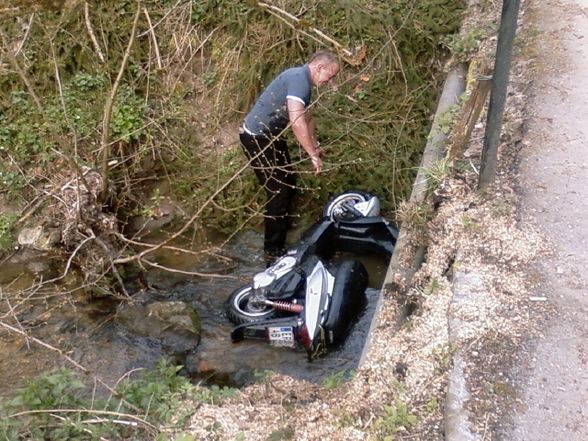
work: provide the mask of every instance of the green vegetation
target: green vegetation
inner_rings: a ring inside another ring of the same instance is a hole
[[[182,400],[189,398],[193,401],[221,404],[224,399],[234,395],[235,391],[226,387],[210,389],[192,385],[186,378],[176,375],[181,366],[172,366],[162,360],[154,370],[146,372],[141,378],[132,381],[126,380],[117,387],[116,398],[98,399],[87,392],[76,374],[66,369],[58,370],[31,381],[11,398],[0,402],[0,436],[3,440],[40,439],[94,440],[101,439],[168,439],[156,428],[171,421],[172,416],[175,424],[182,424],[188,416],[192,414],[192,408],[182,408]],[[192,439],[180,436],[176,439]]]
[[[507,197],[502,198],[498,198],[492,201],[492,213],[495,218],[504,217],[511,214],[515,210],[515,206],[514,202]]]
[[[295,439],[295,431],[292,427],[288,426],[281,429],[274,430],[266,439],[266,441],[289,441]]]
[[[355,370],[343,370],[341,371],[335,372],[326,377],[323,381],[323,386],[327,389],[334,389],[338,387],[350,379],[355,374]]]
[[[451,131],[453,124],[461,106],[457,105],[451,105],[446,111],[439,115],[438,119],[435,126],[432,131],[431,135],[434,135],[436,131],[444,135],[448,135]],[[463,101],[463,97],[461,100]]]
[[[427,181],[427,188],[428,192],[434,191],[439,185],[450,173],[450,166],[449,168],[450,160],[447,158],[443,158],[443,159],[433,162],[429,168],[425,170],[425,173]]]
[[[16,214],[0,214],[0,253],[5,252],[9,250],[13,244],[14,240],[14,229],[16,222],[18,218]]]
[[[470,215],[466,213],[465,215],[464,213],[461,219],[462,224],[465,230],[474,230],[477,226],[477,220]]]
[[[410,413],[406,404],[398,400],[397,399],[393,405],[384,406],[384,414],[374,422],[373,427],[384,441],[390,441],[394,440],[394,435],[402,428],[408,429],[416,423],[416,417]]]
[[[435,277],[432,277],[427,284],[424,290],[425,295],[430,295],[438,293],[440,286],[439,280]]]
[[[426,200],[419,204],[412,202],[403,202],[399,205],[397,215],[398,220],[403,224],[411,228],[415,231],[425,232],[427,228],[427,224],[433,217],[433,210],[431,204]]]
[[[440,404],[438,399],[435,397],[430,398],[425,405],[425,407],[428,413],[432,413],[436,412],[439,408]]]
[[[351,427],[356,424],[356,417],[349,412],[344,410],[340,410],[335,412],[335,413],[338,417],[337,421],[337,425],[340,427]]]
[[[264,199],[237,143],[236,126],[264,86],[282,68],[304,62],[313,51],[330,46],[317,41],[314,27],[353,52],[334,90],[326,91],[314,107],[322,143],[326,150],[326,172],[317,177],[310,173],[302,174],[299,210],[312,216],[329,195],[347,188],[363,188],[381,196],[387,209],[394,209],[408,194],[426,138],[442,72],[437,67],[444,53],[443,40],[457,31],[464,2],[451,0],[422,1],[400,0],[390,5],[373,0],[339,0],[331,3],[314,0],[289,0],[280,4],[286,13],[298,14],[299,22],[293,25],[286,16],[249,1],[192,0],[187,2],[143,0],[145,12],[139,15],[138,30],[114,103],[109,130],[109,179],[115,195],[111,205],[123,218],[140,204],[145,184],[163,179],[169,181],[173,198],[185,200],[185,206],[202,213],[196,225],[231,231],[255,217]],[[64,154],[80,165],[99,166],[104,109],[129,41],[137,3],[120,1],[91,3],[87,20],[82,2],[16,2],[10,17],[0,17],[4,31],[1,40],[3,66],[10,66],[0,77],[0,191],[11,198],[23,194],[25,181],[41,186],[56,175],[45,172],[71,168],[71,161],[64,161]],[[298,168],[309,172],[306,156],[293,147],[293,159],[302,161]],[[36,8],[26,34],[22,25],[29,20],[31,8]]]
[[[444,40],[445,45],[458,60],[467,61],[476,53],[480,45],[480,43],[486,39],[488,34],[481,29],[476,28],[472,28],[462,34],[448,35]]]
[[[453,345],[451,344],[437,348],[433,351],[433,355],[437,364],[436,369],[440,372],[446,372],[450,364],[456,349]]]

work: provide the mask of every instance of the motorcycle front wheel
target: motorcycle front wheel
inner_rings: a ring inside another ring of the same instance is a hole
[[[228,319],[233,323],[237,325],[255,322],[275,317],[277,315],[277,311],[270,306],[251,303],[250,299],[254,289],[249,285],[236,289],[230,296],[225,305],[225,312]]]
[[[346,204],[354,205],[358,203],[365,202],[369,200],[371,196],[367,193],[359,190],[348,190],[334,197],[328,202],[323,211],[323,217],[328,217],[333,221],[354,219],[357,216],[345,209]]]

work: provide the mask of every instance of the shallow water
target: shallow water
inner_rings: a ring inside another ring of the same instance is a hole
[[[207,382],[239,386],[255,378],[256,373],[268,369],[302,379],[319,382],[333,373],[357,368],[367,336],[387,266],[381,259],[363,256],[356,257],[365,265],[370,277],[369,286],[366,292],[367,304],[352,327],[344,343],[324,356],[311,362],[307,361],[306,352],[285,348],[275,348],[264,341],[248,340],[235,344],[231,343],[229,336],[233,326],[224,315],[224,303],[232,291],[249,282],[254,274],[264,269],[264,262],[258,255],[261,248],[261,236],[250,232],[244,235],[237,241],[226,248],[226,253],[238,263],[231,275],[238,276],[240,280],[230,279],[226,280],[220,279],[179,283],[167,290],[171,298],[191,303],[201,314],[203,325],[202,339],[196,356],[187,361],[196,364],[202,372],[198,377]],[[166,281],[153,277],[155,286]]]
[[[229,336],[233,325],[224,317],[224,302],[233,290],[249,282],[254,274],[265,269],[259,252],[262,240],[260,234],[247,232],[223,249],[223,259],[210,259],[198,262],[177,253],[159,253],[157,259],[162,264],[190,271],[223,274],[227,277],[211,278],[192,277],[158,270],[149,272],[147,279],[151,288],[133,295],[145,302],[181,300],[195,307],[202,319],[202,340],[196,351],[183,361],[195,375],[193,380],[211,384],[240,386],[253,381],[261,371],[270,370],[315,382],[322,382],[324,378],[338,372],[357,368],[367,336],[387,264],[375,258],[359,257],[368,270],[370,281],[366,294],[368,301],[344,343],[321,358],[308,363],[305,352],[273,347],[264,341],[248,341],[232,344]],[[58,291],[34,293],[24,304],[7,294],[7,290],[23,289],[41,277],[45,279],[59,275],[45,261],[33,260],[4,266],[2,273],[2,321],[20,326],[33,336],[56,348],[76,362],[91,370],[93,374],[112,385],[128,373],[136,369],[153,367],[159,359],[166,355],[162,345],[156,340],[133,335],[117,323],[115,314],[118,302],[108,298],[90,300],[81,292],[69,293],[66,281],[56,287]],[[40,373],[62,366],[73,367],[59,353],[41,347],[12,332],[0,330],[0,374],[4,380],[0,388],[0,394],[5,395]]]

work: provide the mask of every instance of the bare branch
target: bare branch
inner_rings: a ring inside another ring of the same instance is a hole
[[[115,264],[128,263],[134,261],[140,261],[145,256],[163,247],[184,233],[190,226],[223,190],[227,187],[249,167],[249,163],[245,164],[230,178],[213,193],[209,198],[184,225],[184,226],[175,233],[161,243],[130,257],[116,259],[112,262]]]
[[[30,16],[28,24],[25,27],[26,31],[25,34],[21,40],[15,51],[15,56],[17,56],[20,52],[24,46],[25,43],[29,35],[31,30],[34,17],[34,13]]]
[[[84,9],[85,21],[88,32],[97,54],[103,64],[105,62],[105,58],[102,52],[96,37],[91,23],[89,10],[89,6],[88,2],[84,2]]]
[[[190,271],[186,271],[172,268],[166,267],[157,263],[152,262],[146,259],[143,259],[142,262],[147,264],[152,267],[165,270],[170,272],[188,275],[200,276],[201,277],[218,278],[238,280],[241,279],[236,276],[224,275],[220,274],[208,273],[203,273]]]
[[[153,29],[159,26],[178,6],[182,1],[183,0],[178,0],[175,5],[170,8],[165,14],[156,24],[152,26]],[[137,35],[138,39],[144,36],[151,31],[147,30]]]
[[[158,69],[162,69],[162,64],[159,49],[158,43],[156,37],[147,8],[144,8],[143,11],[149,25],[149,28],[151,37],[154,47],[154,49],[156,57]]]
[[[109,129],[113,106],[117,92],[129,58],[133,44],[135,40],[135,35],[141,10],[141,0],[137,0],[137,8],[132,27],[128,44],[116,79],[106,103],[104,113],[102,128],[101,146],[102,164],[101,171],[102,181],[101,198],[105,200],[108,190],[108,168],[109,146]]]
[[[351,64],[357,64],[357,61],[353,59],[353,53],[341,44],[318,29],[313,27],[308,28],[310,32],[305,31],[300,25],[300,19],[284,10],[273,5],[263,2],[258,2],[257,4],[282,21],[289,26],[312,39],[322,44],[328,43],[333,46],[342,54],[344,59]]]
[[[100,384],[115,396],[125,402],[125,404],[134,410],[138,412],[142,410],[123,399],[120,394],[102,380],[92,374],[90,370],[78,363],[62,351],[59,349],[41,340],[31,336],[25,331],[14,327],[4,322],[0,321],[0,326],[7,330],[20,335],[26,339],[31,341],[49,350],[58,354],[77,369],[86,374],[91,375],[92,379]],[[16,414],[12,416],[17,416],[21,414]]]
[[[24,337],[27,341],[29,340],[52,351],[57,353],[65,359],[71,364],[78,369],[85,373],[89,373],[88,369],[78,363],[59,349],[48,344],[38,339],[27,334],[25,330],[19,329],[1,321],[0,322],[0,326],[10,331],[18,334]]]
[[[179,247],[171,246],[166,245],[161,248],[166,249],[171,251],[175,251],[180,253],[189,254],[194,256],[211,255],[219,259],[226,261],[233,261],[230,258],[217,254],[219,247],[213,247],[196,251]],[[119,233],[115,233],[117,237],[123,241],[133,245],[135,245],[149,248],[155,246],[155,244],[143,242],[127,238]]]
[[[15,413],[7,416],[4,418],[13,418],[27,415],[49,413],[49,414],[68,413],[84,413],[92,415],[103,415],[127,418],[127,419],[135,421],[147,427],[155,432],[159,432],[159,429],[144,419],[131,414],[126,414],[118,412],[93,409],[40,409],[38,410],[32,410]],[[96,422],[91,420],[85,422]],[[118,423],[122,424],[123,422],[119,421]],[[110,420],[110,422],[116,422],[111,420]]]
[[[113,260],[110,254],[110,250],[106,244],[99,238],[95,238],[96,243],[97,243],[104,249],[109,261],[109,264],[112,272],[116,278],[127,299],[131,297],[125,287],[124,283],[120,274],[114,265]]]

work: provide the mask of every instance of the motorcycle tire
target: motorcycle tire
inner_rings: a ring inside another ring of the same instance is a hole
[[[277,311],[268,305],[262,308],[256,307],[249,304],[249,297],[251,296],[253,288],[249,284],[234,291],[229,297],[225,305],[225,312],[227,317],[233,324],[237,325],[255,322],[275,317],[277,315]]]
[[[323,209],[323,217],[327,217],[334,221],[343,220],[353,220],[356,216],[343,210],[343,204],[350,203],[355,204],[368,201],[371,197],[371,195],[361,190],[349,190],[332,197]]]
[[[327,318],[323,326],[327,332],[330,344],[338,344],[343,340],[350,324],[365,304],[366,298],[365,293],[368,283],[368,274],[365,268],[361,262],[354,260],[346,260],[337,265],[335,272],[335,280],[330,307]]]

